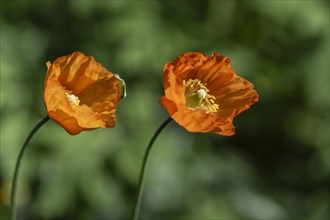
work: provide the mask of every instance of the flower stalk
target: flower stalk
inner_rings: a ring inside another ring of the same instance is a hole
[[[28,145],[28,144],[34,135],[50,118],[47,116],[46,116],[32,129],[25,141],[20,151],[18,158],[16,162],[13,179],[13,183],[11,189],[11,202],[10,206],[11,210],[11,219],[14,220],[16,219],[16,206],[15,208],[16,202],[16,193],[17,185],[19,170],[22,158],[26,148]]]
[[[136,199],[134,209],[131,218],[133,220],[137,220],[140,210],[142,197],[143,193],[144,185],[144,175],[146,167],[148,160],[149,155],[152,147],[155,141],[161,132],[172,120],[172,118],[170,117],[164,121],[156,131],[152,137],[149,143],[145,152],[144,157],[142,162],[142,166],[139,178],[138,189],[138,193]]]

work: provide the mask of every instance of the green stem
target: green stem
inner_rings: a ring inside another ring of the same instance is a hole
[[[22,158],[25,150],[29,142],[33,136],[39,129],[42,126],[50,119],[47,115],[46,117],[41,120],[31,131],[25,141],[22,147],[17,160],[16,163],[13,179],[13,182],[11,190],[11,205],[10,203],[11,211],[11,218],[12,220],[16,219],[15,205],[16,201],[16,192],[18,176],[19,169],[21,161]]]
[[[163,122],[154,134],[151,139],[144,155],[142,166],[139,178],[138,189],[138,194],[136,199],[134,209],[131,218],[133,220],[137,220],[138,218],[139,213],[140,209],[144,186],[144,175],[149,154],[154,143],[158,136],[161,132],[172,120],[172,119],[170,116],[168,119]]]

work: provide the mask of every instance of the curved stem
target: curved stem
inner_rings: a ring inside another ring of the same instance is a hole
[[[136,199],[134,208],[131,219],[133,220],[137,220],[139,214],[141,203],[144,185],[144,175],[149,154],[154,143],[158,136],[161,132],[172,120],[172,119],[170,116],[168,119],[164,121],[156,131],[152,137],[147,148],[143,159],[142,166],[139,178],[138,189],[138,194]]]
[[[10,203],[11,211],[11,219],[16,219],[15,210],[16,194],[17,182],[18,178],[18,174],[22,157],[23,157],[24,152],[29,142],[33,136],[39,129],[42,126],[50,119],[47,115],[46,117],[41,120],[31,131],[25,141],[22,147],[17,160],[16,162],[15,171],[14,169],[13,183],[11,189],[11,205]]]

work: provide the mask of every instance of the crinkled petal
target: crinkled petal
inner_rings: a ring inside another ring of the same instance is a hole
[[[168,99],[164,96],[162,98],[161,96],[160,102],[162,106],[166,108],[169,114],[172,115],[176,112],[178,111],[177,104],[174,102]]]
[[[112,73],[107,70],[92,57],[89,57],[79,52],[75,52],[70,55],[61,57],[55,60],[52,65],[50,62],[47,63],[48,69],[47,77],[54,77],[60,81],[60,83],[75,94],[78,95],[82,92],[93,83],[97,82],[102,79],[108,79],[114,77]]]
[[[107,77],[99,80],[89,86],[85,88],[85,90],[80,93],[79,96],[81,103],[81,104],[85,104],[88,106],[92,106],[94,103],[111,102],[115,104],[119,103],[121,99],[120,94],[120,84],[118,79],[112,75],[110,75]]]
[[[253,89],[254,85],[245,79],[235,75],[227,84],[214,91],[212,95],[216,96],[216,101],[219,105],[219,110],[217,115],[222,118],[227,117],[231,117],[233,118],[242,112],[247,109],[253,104],[258,101],[258,96],[257,92]]]
[[[171,65],[167,65],[169,66],[165,66],[164,71],[163,78],[163,82],[165,93],[166,98],[169,100],[175,100],[176,103],[184,104],[185,102],[184,94],[185,90],[182,79],[176,76]]]
[[[109,101],[104,101],[106,102],[99,103],[95,103],[90,107],[92,111],[96,114],[99,119],[105,123],[104,127],[114,127],[115,125],[115,111],[116,113],[115,105],[113,102]]]
[[[179,106],[178,111],[172,112],[172,114],[168,111],[171,116],[176,122],[187,130],[191,132],[200,132],[205,133],[210,132],[215,133],[226,136],[230,136],[234,134],[235,128],[230,118],[226,119],[221,119],[215,115],[206,113],[201,110],[192,110],[185,106]]]
[[[211,90],[210,86],[215,82],[218,77],[222,76],[221,79],[224,80],[222,83],[225,83],[226,79],[231,78],[236,74],[233,70],[230,65],[230,60],[226,57],[213,52],[212,56],[208,57],[208,59],[194,71],[194,73],[191,77],[191,78],[198,79],[203,83]],[[218,85],[218,89],[220,85]]]

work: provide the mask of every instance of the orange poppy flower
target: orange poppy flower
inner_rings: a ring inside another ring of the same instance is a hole
[[[235,128],[233,124],[233,118],[243,111],[247,109],[258,100],[258,94],[253,88],[253,84],[241,77],[237,76],[235,72],[231,67],[229,58],[221,55],[215,52],[210,56],[205,56],[198,52],[187,52],[171,62],[165,64],[162,78],[165,92],[165,96],[160,99],[161,105],[166,108],[171,117],[180,125],[190,132],[206,132],[215,133],[221,135],[230,136],[235,133]]]
[[[84,130],[90,130],[98,128],[115,127],[115,107],[120,101],[123,95],[124,85],[123,81],[116,75],[107,70],[92,57],[89,57],[79,52],[75,52],[70,55],[58,58],[53,63],[47,62],[48,71],[44,83],[44,101],[49,117],[62,126],[69,134],[74,135],[79,133]]]

